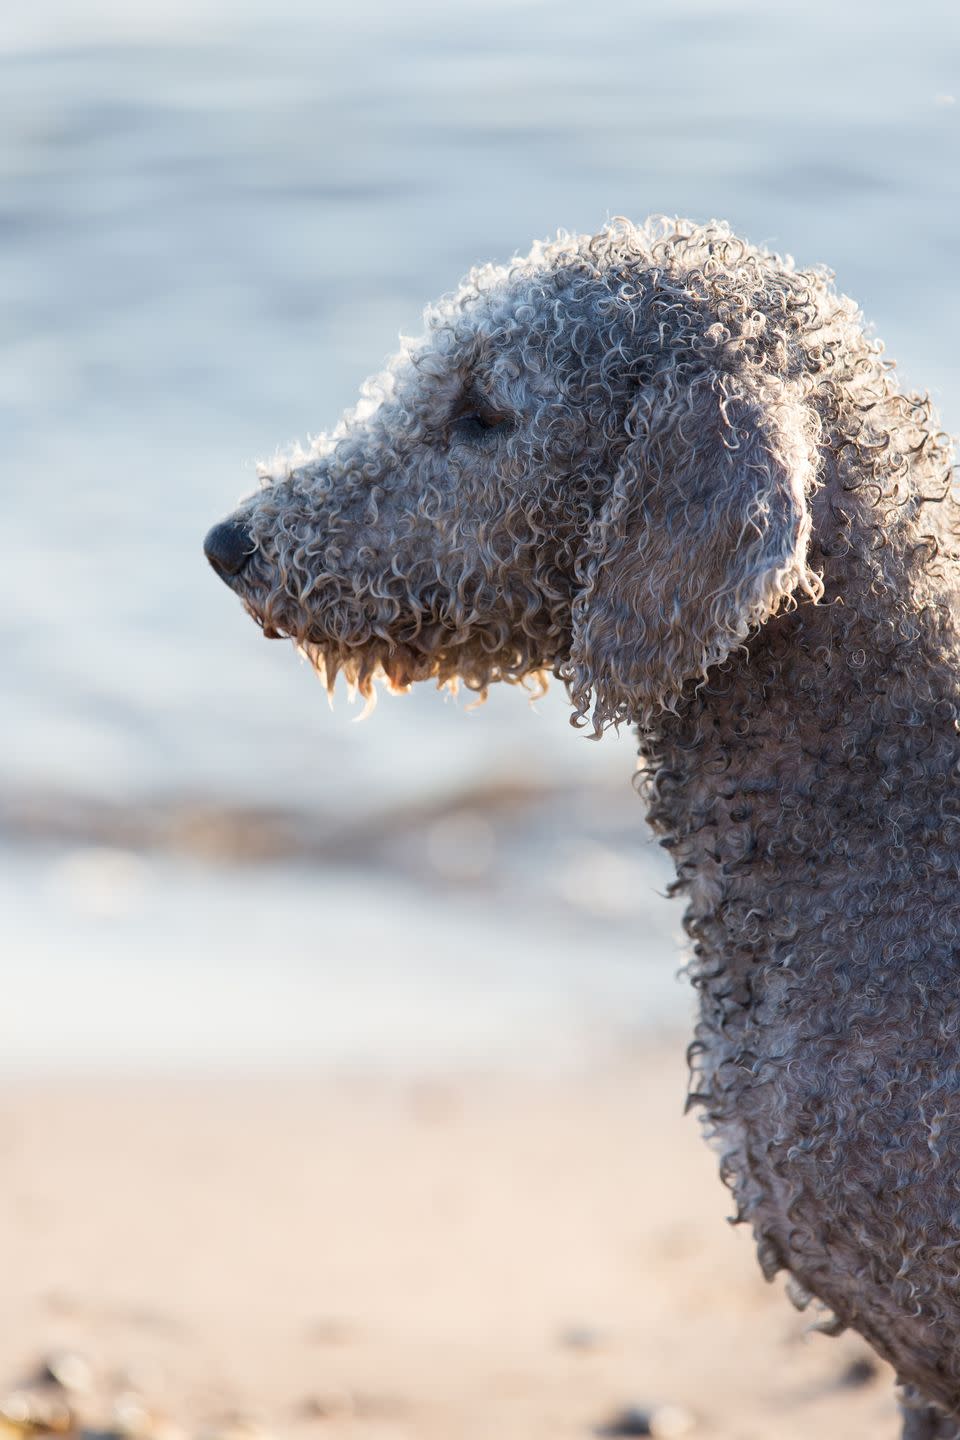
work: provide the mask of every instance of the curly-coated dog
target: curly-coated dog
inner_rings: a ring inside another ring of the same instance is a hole
[[[505,266],[480,268],[426,315],[426,335],[405,345],[334,433],[264,476],[266,485],[206,537],[207,556],[267,634],[291,636],[331,685],[341,670],[366,694],[379,671],[397,688],[428,677],[476,688],[550,671],[567,685],[578,724],[638,726],[650,820],[675,859],[700,1001],[691,1083],[741,1218],[751,1223],[765,1275],[787,1269],[799,1304],[815,1296],[891,1361],[905,1389],[905,1436],[960,1436],[960,662],[957,622],[958,561],[950,447],[926,398],[899,391],[893,367],[829,277],[747,245],[718,224],[616,222],[595,237],[562,237]]]

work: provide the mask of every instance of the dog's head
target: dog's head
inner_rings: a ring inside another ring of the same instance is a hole
[[[803,363],[795,337],[808,278],[733,239],[722,226],[638,228],[620,221],[596,237],[562,238],[509,265],[474,270],[458,292],[427,311],[424,337],[405,345],[334,432],[305,453],[264,471],[264,487],[207,536],[207,556],[269,635],[289,635],[331,685],[341,669],[366,693],[379,671],[398,689],[429,676],[483,690],[490,682],[552,671],[567,682],[579,718],[590,713],[598,731],[611,721],[644,719],[675,704],[685,684],[703,675],[799,590],[817,591],[806,561],[816,460],[816,413],[803,401]]]

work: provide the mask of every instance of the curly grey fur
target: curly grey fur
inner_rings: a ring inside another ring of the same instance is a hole
[[[426,335],[405,346],[333,435],[265,473],[266,487],[238,510],[256,550],[234,587],[268,633],[291,635],[331,684],[341,668],[365,694],[381,670],[397,688],[426,677],[475,687],[551,672],[567,684],[578,725],[637,724],[650,820],[675,859],[701,1012],[691,1052],[692,1092],[767,1277],[782,1269],[868,1339],[911,1388],[905,1434],[954,1437],[960,1409],[960,824],[956,508],[951,492],[951,449],[926,398],[899,392],[892,366],[825,271],[803,271],[736,238],[721,224],[617,222],[595,237],[561,237],[504,267],[482,268],[426,315]]]

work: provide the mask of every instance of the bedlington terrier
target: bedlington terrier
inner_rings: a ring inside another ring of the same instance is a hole
[[[904,1435],[913,1440],[960,1438],[960,680],[952,449],[927,398],[899,390],[893,367],[829,277],[744,243],[721,224],[615,222],[595,236],[562,236],[503,266],[483,266],[425,315],[425,335],[404,345],[333,434],[264,473],[264,487],[207,535],[206,555],[267,635],[291,637],[332,688],[340,670],[366,695],[378,674],[399,690],[426,678],[475,688],[551,673],[567,686],[575,722],[596,735],[621,722],[637,726],[649,819],[675,861],[700,1008],[691,1054],[691,1092],[767,1277],[785,1269],[797,1304],[815,1297],[891,1362],[903,1387]]]

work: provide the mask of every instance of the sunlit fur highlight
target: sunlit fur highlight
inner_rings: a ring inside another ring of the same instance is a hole
[[[815,1295],[889,1358],[909,1388],[908,1435],[954,1437],[960,1405],[960,767],[956,527],[951,448],[926,397],[900,392],[892,365],[824,270],[805,270],[736,239],[722,224],[616,222],[594,237],[561,237],[502,267],[484,266],[427,313],[424,336],[406,343],[335,433],[264,472],[265,487],[238,509],[256,552],[234,587],[268,632],[290,634],[331,686],[340,670],[366,695],[380,670],[399,689],[425,677],[472,688],[553,673],[569,688],[574,720],[596,735],[612,724],[637,724],[649,818],[674,858],[693,949],[689,970],[700,1000],[690,1088],[767,1275],[788,1269],[796,1297]]]

